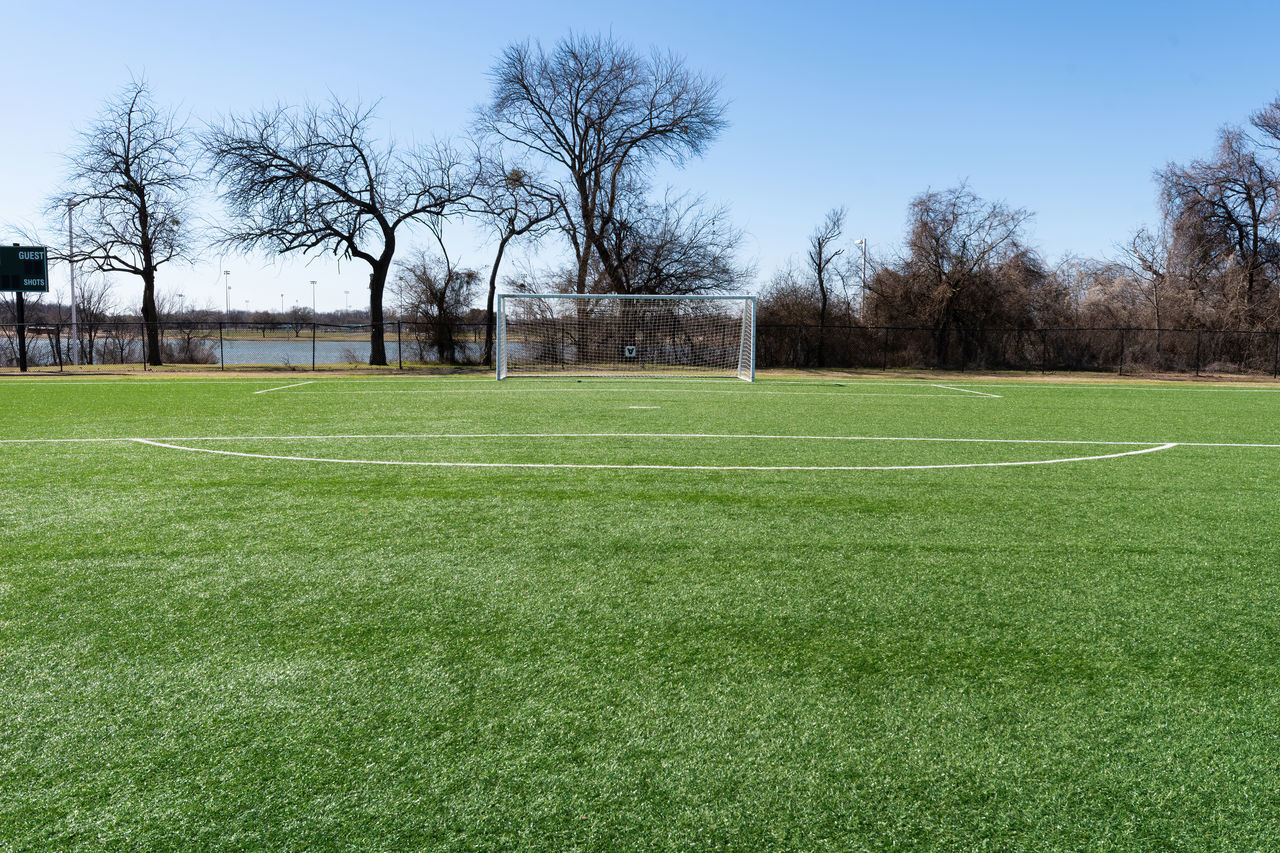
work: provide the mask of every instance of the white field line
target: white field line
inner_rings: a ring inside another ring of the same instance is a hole
[[[76,443],[113,442],[131,441],[133,438],[113,437],[84,437],[80,438],[26,438],[0,439],[0,444],[31,444]]]
[[[51,386],[74,385],[92,385],[102,387],[163,387],[171,385],[219,385],[262,384],[263,379],[221,379],[217,378],[199,379],[144,378],[128,376],[104,376],[98,379],[79,380],[44,377],[19,378],[15,376],[0,376],[0,383],[8,387],[16,387],[24,385],[46,385]]]
[[[538,387],[514,388],[510,387],[478,388],[421,388],[409,390],[347,390],[325,391],[313,390],[294,393],[301,395],[383,395],[468,393],[481,394],[561,393],[565,392],[682,394],[779,395],[789,397],[810,396],[833,397],[908,397],[940,399],[978,399],[999,396],[985,393],[979,397],[965,396],[953,393],[881,393],[859,392],[775,391],[747,389],[740,390],[634,387],[583,387]],[[921,388],[934,387],[922,384]]]
[[[1030,378],[1023,382],[950,382],[952,387],[1052,390],[1119,390],[1142,391],[1202,391],[1280,393],[1280,387],[1256,387],[1222,386],[1200,383],[1154,385],[1124,384],[1044,380]],[[763,377],[757,380],[757,385],[863,386],[895,386],[920,387],[933,384],[923,380],[907,381],[840,379],[788,380]]]
[[[601,432],[591,433],[493,433],[354,434],[191,436],[176,436],[152,438],[130,437],[18,438],[0,439],[0,444],[99,443],[107,442],[264,441],[387,440],[462,439],[584,439],[609,438],[708,439],[831,441],[926,442],[1150,447],[1165,444],[1188,447],[1210,447],[1260,449],[1280,449],[1280,443],[1245,443],[1168,441],[1092,440],[895,436],[674,433]]]
[[[1223,387],[1191,384],[1181,385],[1125,385],[1060,382],[1042,382],[1031,380],[1024,383],[964,383],[975,388],[993,388],[1064,391],[1075,390],[1110,390],[1156,392],[1205,392],[1280,393],[1280,388],[1274,387],[1251,388],[1247,387]]]
[[[175,450],[244,458],[321,463],[442,468],[563,469],[740,471],[872,471],[925,470],[1043,465],[1112,459],[1167,450],[1179,446],[1174,443],[1103,455],[1025,461],[879,466],[734,466],[635,464],[480,462],[411,461],[367,460],[259,454],[190,447],[145,439],[134,439],[136,443]]]
[[[645,406],[633,405],[627,407],[630,409],[649,410],[658,409],[661,407],[657,406]]]
[[[1152,446],[1168,442],[983,438],[923,437],[898,437],[880,436],[692,433],[608,432],[575,433],[559,432],[532,433],[493,433],[378,434],[242,436],[172,437],[148,439],[158,441],[288,440],[367,439],[508,439],[516,438],[559,439],[585,438],[704,439],[852,441],[979,443],[1132,446]]]
[[[264,389],[252,392],[254,394],[263,394],[275,391],[284,390],[290,388],[294,388],[303,386],[313,384],[315,380],[311,380],[288,385]]]
[[[873,386],[918,388],[935,387],[963,391],[973,388],[1002,388],[1048,390],[1094,389],[1148,391],[1204,391],[1280,393],[1280,387],[1249,388],[1196,385],[1126,385],[1045,381],[1032,379],[1019,383],[977,382],[959,382],[942,385],[921,380],[884,380],[840,379],[788,380],[761,377],[751,386],[742,389],[737,393],[750,393],[761,386],[789,385],[825,387]],[[494,378],[460,378],[433,376],[331,378],[317,381],[320,385],[399,383],[403,384],[426,383],[446,385],[467,383],[498,384]],[[632,390],[652,390],[620,385],[616,387],[595,387],[594,383],[622,383],[638,381],[609,377],[583,377],[567,378],[545,377],[513,377],[510,381],[518,383],[559,383],[548,387],[522,390],[562,390],[562,385],[593,384],[592,390],[609,391]],[[741,379],[677,378],[681,386],[712,384],[740,386]],[[664,390],[699,391],[705,389],[684,387]]]
[[[1192,384],[1151,385],[1103,384],[1080,382],[1059,382],[1030,380],[1018,383],[978,382],[953,383],[954,390],[965,390],[960,387],[1044,390],[1121,390],[1126,391],[1280,393],[1280,387],[1226,387]],[[126,376],[91,379],[67,379],[55,377],[23,377],[0,375],[0,384],[7,388],[27,386],[95,385],[101,387],[158,387],[181,384],[206,385],[261,384],[262,379],[173,379],[169,378],[145,379]],[[461,378],[429,376],[372,377],[312,379],[311,383],[324,386],[342,384],[421,383],[458,384],[467,383],[498,384],[494,378]],[[753,387],[763,385],[804,385],[824,387],[881,386],[916,387],[939,387],[924,381],[899,381],[850,379],[788,380],[760,377]],[[526,382],[586,383],[591,382],[624,382],[628,380],[604,377],[599,378],[563,379],[544,377],[535,378],[527,377],[513,381]],[[684,385],[707,383],[740,385],[739,379],[690,378],[679,380]],[[646,390],[632,387],[594,388],[577,390]],[[702,389],[684,388],[684,392],[696,392]],[[544,389],[529,389],[522,390],[562,390],[558,388]],[[751,389],[733,393],[752,393]],[[928,394],[919,396],[946,396]]]
[[[932,387],[971,394],[991,398],[1000,398],[1000,395],[979,391],[975,391],[964,388],[938,384],[933,384]]]

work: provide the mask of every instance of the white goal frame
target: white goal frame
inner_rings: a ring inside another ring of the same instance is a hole
[[[729,378],[755,381],[756,297],[748,295],[677,295],[516,293],[498,294],[495,309],[495,378],[566,376]],[[669,303],[672,311],[664,318],[659,310]]]

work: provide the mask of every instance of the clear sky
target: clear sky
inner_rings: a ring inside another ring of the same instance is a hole
[[[0,224],[36,222],[45,199],[57,191],[76,135],[133,73],[147,77],[158,99],[202,122],[227,111],[328,96],[382,100],[383,130],[403,141],[461,134],[490,87],[486,74],[505,44],[531,36],[549,44],[570,31],[607,31],[640,47],[669,48],[723,82],[731,126],[703,159],[668,177],[671,183],[728,204],[763,278],[803,250],[805,237],[831,206],[847,206],[848,240],[866,236],[875,254],[901,242],[907,203],[914,194],[967,180],[978,195],[1035,211],[1031,235],[1051,262],[1068,253],[1104,257],[1137,226],[1157,219],[1151,172],[1169,162],[1207,155],[1220,125],[1241,122],[1280,91],[1280,57],[1271,47],[1280,26],[1280,3],[1107,2],[631,2],[301,2],[293,0],[206,3],[49,1],[5,12],[8,123],[0,141]],[[317,279],[319,310],[366,302],[364,265],[321,258],[308,265],[206,253],[190,267],[163,273],[160,288],[200,304],[223,305],[219,269],[231,270],[233,308],[310,304],[310,280]],[[453,236],[465,264],[486,267],[491,252],[462,227]],[[134,280],[121,277],[119,293],[132,304],[140,300]]]

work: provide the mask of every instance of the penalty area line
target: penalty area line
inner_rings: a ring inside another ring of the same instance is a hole
[[[264,389],[252,392],[254,395],[263,394],[271,392],[313,384],[314,380],[310,381],[306,381],[283,386]]]
[[[153,437],[124,436],[102,437],[28,438],[0,438],[0,444],[61,444],[126,442],[293,441],[479,439],[684,439],[699,440],[718,439],[763,440],[907,442],[997,444],[1121,446],[1150,447],[1166,444],[1188,447],[1262,449],[1280,449],[1280,443],[1234,443],[1228,442],[1041,439],[853,435],[814,435],[638,432],[542,432],[534,433],[492,432],[488,433],[343,434],[237,435],[196,435]]]
[[[1001,398],[1001,395],[978,391],[969,390],[965,388],[933,383],[932,386],[941,389],[966,393],[988,398]]]
[[[755,472],[824,471],[884,471],[1008,467],[1017,467],[1103,460],[1152,453],[1171,449],[1179,445],[1172,443],[1103,455],[1020,461],[880,466],[812,466],[790,465],[767,466],[571,463],[421,461],[371,460],[261,454],[191,447],[138,438],[132,440],[140,444],[174,450],[240,458],[320,463],[387,466],[445,468],[513,469],[659,470],[672,471],[751,471]]]

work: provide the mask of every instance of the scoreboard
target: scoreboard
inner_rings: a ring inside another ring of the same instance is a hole
[[[49,291],[47,269],[47,249],[42,246],[29,246],[14,245],[0,247],[0,291],[15,292],[45,292]]]

